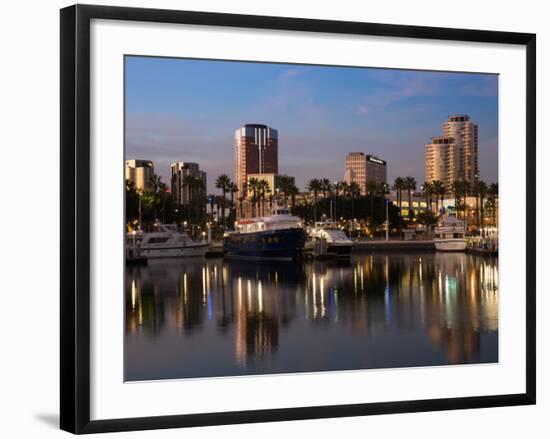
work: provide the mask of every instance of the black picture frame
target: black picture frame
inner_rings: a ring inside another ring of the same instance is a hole
[[[536,34],[352,22],[167,10],[81,5],[76,5],[60,10],[60,58],[61,202],[60,343],[60,428],[76,434],[152,429],[337,417],[535,404],[536,398],[535,304],[536,300],[535,270],[536,182],[535,170],[536,142]],[[527,157],[526,226],[526,392],[518,394],[324,406],[215,413],[188,414],[120,419],[90,420],[90,147],[90,23],[91,19],[121,20],[299,31],[328,33],[511,44],[526,46],[526,153]]]

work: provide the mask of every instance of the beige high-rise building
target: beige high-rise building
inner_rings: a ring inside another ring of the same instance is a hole
[[[478,126],[472,122],[468,115],[451,115],[443,125],[443,136],[454,138],[458,156],[458,178],[472,183],[479,177],[478,156]]]
[[[455,180],[464,180],[472,183],[479,178],[478,155],[478,126],[473,123],[468,115],[451,115],[443,125],[443,136],[432,137],[432,142],[426,145],[425,166],[425,177],[428,182],[436,180],[442,181],[448,191]]]
[[[453,137],[438,136],[440,137],[432,137],[431,142],[426,145],[425,156],[425,180],[429,182],[437,180],[441,181],[447,189],[451,187],[451,185],[458,177],[459,163],[456,145]]]
[[[148,160],[133,160],[125,160],[125,179],[133,183],[136,189],[141,192],[145,192],[152,191],[153,187],[154,167],[153,162]]]
[[[387,162],[373,155],[367,154],[360,152],[351,152],[346,156],[345,163],[345,171],[344,180],[349,184],[354,181],[360,188],[362,194],[366,194],[366,183],[371,182],[382,183],[386,183],[387,177]]]

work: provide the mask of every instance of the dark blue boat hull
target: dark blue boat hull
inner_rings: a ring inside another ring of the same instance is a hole
[[[283,230],[265,231],[253,233],[236,233],[226,236],[223,241],[224,251],[227,256],[261,259],[294,259],[300,256],[306,240],[306,232],[302,229],[287,229]]]

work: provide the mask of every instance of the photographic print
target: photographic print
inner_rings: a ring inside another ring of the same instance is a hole
[[[125,193],[125,305],[124,378],[131,381],[432,366],[450,366],[498,362],[499,306],[498,237],[498,74],[473,73],[137,56],[124,56],[125,155],[123,189]]]

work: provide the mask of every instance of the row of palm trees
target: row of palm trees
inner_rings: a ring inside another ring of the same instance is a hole
[[[315,222],[321,214],[328,215],[326,211],[318,212],[318,209],[328,210],[328,203],[319,203],[320,199],[334,198],[330,214],[338,218],[338,200],[351,200],[351,218],[355,218],[356,202],[364,193],[368,199],[369,212],[367,216],[372,220],[375,216],[375,209],[384,208],[385,198],[390,188],[388,184],[368,181],[363,189],[355,182],[338,181],[333,183],[327,178],[314,178],[307,182],[306,189],[311,197],[311,203],[303,202],[301,207],[311,208]],[[496,223],[496,204],[498,197],[498,184],[494,183],[490,185],[478,179],[472,184],[464,180],[456,180],[448,187],[440,180],[425,182],[419,187],[425,199],[428,209],[426,214],[436,216],[439,212],[445,197],[449,194],[454,195],[457,216],[466,217],[466,196],[476,197],[476,212],[478,227],[482,227],[484,214],[487,209],[492,210]],[[299,192],[292,177],[282,175],[276,195],[266,180],[250,178],[243,188],[238,201],[242,210],[244,200],[248,199],[251,204],[253,216],[265,214],[267,203],[271,207],[275,197],[293,210],[296,206],[296,198]],[[238,187],[225,173],[216,178],[216,187],[222,191],[222,196],[209,195],[212,214],[214,202],[221,211],[221,223],[226,226],[226,208],[230,208],[229,217],[236,216],[235,194],[239,191]],[[418,185],[413,176],[396,177],[392,188],[396,191],[399,214],[402,207],[404,194],[406,194],[409,208],[406,220],[410,222],[414,217],[414,209],[411,208],[413,195]],[[341,201],[343,214],[345,201]],[[230,199],[226,199],[229,193]]]
[[[428,206],[431,211],[435,199],[435,211],[439,213],[439,203],[443,204],[444,197],[448,194],[452,194],[455,200],[455,207],[458,218],[462,212],[462,218],[465,219],[467,210],[466,199],[469,196],[475,197],[476,206],[475,209],[478,228],[483,227],[485,212],[488,208],[492,213],[494,221],[496,225],[496,215],[497,211],[496,206],[498,198],[498,183],[489,184],[477,178],[473,183],[463,180],[456,180],[447,188],[444,183],[438,180],[430,182],[424,182],[421,188]],[[396,178],[396,184],[399,183]]]

